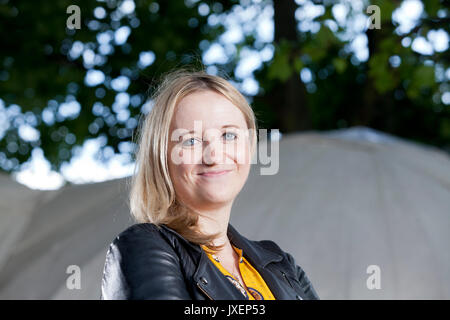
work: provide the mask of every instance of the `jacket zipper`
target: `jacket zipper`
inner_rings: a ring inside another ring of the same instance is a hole
[[[290,286],[290,287],[294,289],[294,288],[284,272],[282,271],[280,271],[284,278],[288,283]]]
[[[196,284],[201,291],[211,300],[215,300],[199,285],[198,281]]]
[[[280,272],[281,272],[283,276],[289,284],[293,290],[297,293],[296,298],[300,300],[303,300],[303,298],[301,298],[301,297],[297,292],[297,291],[292,285],[287,276],[284,272],[280,270]]]

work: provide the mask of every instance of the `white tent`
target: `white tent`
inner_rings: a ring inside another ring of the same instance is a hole
[[[450,178],[450,159],[448,154],[434,148],[416,144],[369,129],[357,128],[320,133],[314,132],[283,135],[280,142],[279,172],[275,175],[260,175],[259,166],[254,164],[247,183],[235,202],[231,215],[231,223],[245,236],[253,240],[272,239],[283,249],[291,253],[307,273],[321,299],[450,299]],[[120,231],[133,223],[128,210],[125,179],[92,184],[67,186],[55,191],[41,191],[29,190],[3,175],[0,180],[0,299],[98,299],[100,295],[101,274],[108,245]],[[69,276],[67,269],[71,264],[81,267],[81,289],[68,290],[66,283]],[[378,266],[381,289],[367,289],[368,266]]]

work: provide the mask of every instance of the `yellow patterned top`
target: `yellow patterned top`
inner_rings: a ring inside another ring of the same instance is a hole
[[[238,280],[220,264],[220,262],[216,261],[211,252],[206,246],[201,246],[209,258],[214,264],[225,276],[229,280],[240,290],[247,300],[276,300],[269,288],[261,276],[257,271],[247,260],[243,255],[243,250],[236,247],[232,245],[233,249],[238,253],[240,260],[239,267],[241,275],[245,284],[246,288],[242,288]]]

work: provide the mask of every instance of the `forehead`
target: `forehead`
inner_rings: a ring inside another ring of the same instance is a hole
[[[171,126],[173,129],[182,128],[190,130],[194,129],[194,121],[201,121],[202,127],[203,129],[214,128],[220,128],[224,125],[231,124],[237,125],[243,128],[247,127],[244,115],[241,110],[225,97],[219,93],[212,91],[203,90],[192,93],[180,100],[175,110]]]

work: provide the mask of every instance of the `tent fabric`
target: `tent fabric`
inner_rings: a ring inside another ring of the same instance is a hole
[[[450,299],[450,293],[450,195],[450,159],[448,154],[438,149],[414,143],[366,128],[360,127],[327,132],[308,132],[282,135],[279,145],[279,169],[276,175],[260,175],[261,164],[252,165],[248,181],[234,203],[230,221],[244,236],[254,240],[272,239],[284,250],[292,254],[308,275],[321,299]],[[118,233],[133,223],[128,208],[126,178],[84,185],[69,185],[54,191],[31,190],[15,182],[5,174],[0,176],[0,299],[99,299],[102,271],[108,245]],[[67,267],[72,265],[79,266],[81,271],[81,289],[69,289]],[[372,266],[379,267],[380,288],[368,289]]]

